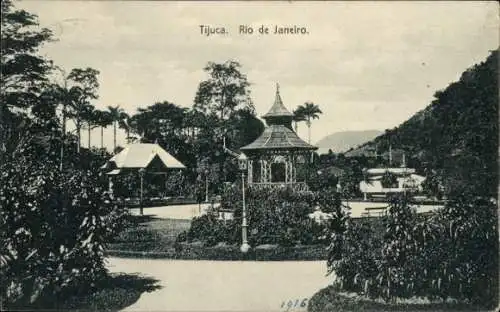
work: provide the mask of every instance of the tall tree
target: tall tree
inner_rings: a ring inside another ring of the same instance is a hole
[[[69,115],[73,120],[75,124],[78,139],[77,150],[78,154],[80,152],[81,138],[81,130],[84,122],[84,118],[91,105],[90,101],[98,98],[97,90],[99,86],[98,77],[99,71],[91,68],[81,69],[77,68],[72,70],[68,76],[68,79],[72,85],[71,90],[71,110]]]
[[[95,108],[91,105],[87,105],[82,115],[82,119],[85,121],[88,134],[88,148],[90,151],[91,147],[91,130],[97,126],[97,116],[98,118]]]
[[[113,152],[115,151],[117,146],[116,143],[116,133],[117,127],[121,121],[127,118],[127,115],[125,111],[119,106],[108,106],[108,110],[110,114],[111,118],[113,122],[114,139],[113,144]]]
[[[204,69],[209,74],[209,79],[200,83],[194,101],[194,109],[207,113],[216,113],[221,120],[227,119],[237,108],[246,108],[254,112],[254,107],[250,98],[249,83],[246,76],[240,71],[241,65],[235,61],[227,61],[224,63],[219,63],[209,62]]]
[[[23,10],[16,9],[10,0],[1,0],[1,47],[0,51],[1,67],[0,102],[0,161],[7,149],[7,141],[15,131],[16,126],[22,119],[23,111],[37,103],[40,99],[39,97],[48,82],[47,76],[52,68],[52,63],[38,54],[39,49],[43,44],[52,40],[52,32],[44,27],[40,29],[37,16]]]
[[[294,116],[293,117],[294,127],[296,134],[298,131],[298,123],[302,121],[305,121],[305,118],[303,114],[303,110],[299,108],[301,107],[300,106],[292,112]]]
[[[222,150],[222,142],[221,137],[226,136],[228,123],[226,121],[237,109],[248,109],[251,113],[255,111],[253,104],[250,97],[249,83],[246,76],[241,71],[241,65],[235,61],[227,61],[223,63],[209,62],[204,69],[209,75],[208,79],[200,83],[194,101],[194,109],[202,112],[208,115],[214,115],[218,117],[219,121],[214,132],[214,136],[211,141],[220,146],[215,152],[220,154],[216,156],[219,167],[219,176],[223,177],[223,164],[226,156],[218,151]]]
[[[113,121],[110,112],[101,110],[96,110],[95,113],[95,117],[96,125],[100,127],[100,131],[101,139],[100,144],[101,150],[104,149],[104,129],[108,126],[113,124]]]
[[[118,122],[118,126],[119,128],[124,130],[126,134],[126,142],[129,143],[130,141],[130,133],[131,129],[130,124],[130,117],[128,114],[124,113],[123,113],[122,117]]]
[[[147,109],[142,108],[138,108],[137,113],[131,116],[129,121],[130,131],[132,133],[139,135],[140,142],[146,135],[146,133],[150,124],[149,111],[148,113]]]
[[[319,108],[319,106],[311,102],[306,102],[305,104],[298,107],[294,113],[298,115],[299,116],[303,116],[306,122],[306,124],[308,128],[308,143],[311,143],[311,126],[312,120],[317,119],[319,119],[319,114],[322,114],[322,112]]]

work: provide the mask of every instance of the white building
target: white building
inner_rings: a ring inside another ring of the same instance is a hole
[[[385,196],[388,193],[401,193],[408,190],[417,191],[422,191],[422,184],[425,179],[423,176],[415,174],[415,169],[403,167],[401,168],[375,168],[366,170],[367,177],[367,181],[362,181],[359,186],[361,191],[364,195],[364,200],[379,195]],[[387,172],[391,173],[396,176],[397,184],[395,187],[389,188],[384,188],[381,182],[383,175]]]

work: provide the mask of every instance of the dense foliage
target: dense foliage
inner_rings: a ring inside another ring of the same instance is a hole
[[[380,153],[387,152],[390,146],[405,150],[410,163],[419,170],[435,170],[437,175],[441,177],[443,186],[447,191],[459,187],[463,189],[473,187],[476,195],[485,195],[496,198],[497,189],[498,117],[498,50],[492,52],[484,62],[473,66],[465,71],[458,81],[452,83],[444,89],[435,93],[435,98],[429,106],[416,114],[398,127],[386,131],[386,133],[365,144],[361,149],[367,149],[376,150]]]
[[[341,247],[331,254],[328,262],[329,270],[335,273],[338,278],[337,282],[342,290],[356,292],[374,298],[383,298],[387,300],[417,296],[432,299],[446,299],[451,298],[469,302],[494,305],[498,294],[498,241],[495,204],[489,201],[470,194],[451,195],[451,199],[442,210],[428,216],[417,215],[408,197],[402,196],[393,198],[386,217],[375,218],[356,223],[347,217],[344,227],[333,232],[332,245],[341,238]]]
[[[356,223],[346,217],[343,223],[331,229],[331,252],[328,265],[330,271],[336,273],[339,290],[351,291],[371,297],[389,300],[416,296],[431,299],[452,299],[494,307],[498,301],[498,238],[496,202],[497,190],[497,153],[498,135],[497,52],[493,52],[486,61],[467,70],[460,79],[444,90],[436,93],[436,98],[430,106],[403,124],[370,142],[362,148],[373,147],[380,152],[397,145],[411,152],[427,179],[422,185],[424,193],[430,197],[447,199],[444,208],[427,215],[417,215],[410,197],[403,195],[392,198],[386,217]],[[396,178],[385,173],[381,184],[388,186],[394,184]]]
[[[106,193],[107,181],[97,170],[108,155],[90,149],[80,149],[79,135],[66,134],[66,118],[74,118],[79,130],[83,124],[89,125],[90,100],[97,98],[97,71],[93,69],[73,69],[64,79],[62,86],[52,80],[50,74],[55,68],[51,62],[38,55],[38,49],[53,37],[49,30],[38,28],[37,17],[25,11],[16,9],[11,2],[2,0],[1,62],[2,78],[0,110],[0,308],[47,308],[70,293],[84,292],[92,288],[99,279],[105,276],[104,249],[108,240],[120,229],[124,211],[114,204],[112,196]],[[56,113],[60,104],[63,108],[61,119]]]
[[[228,147],[235,150],[254,141],[263,132],[264,124],[256,117],[254,109],[249,97],[249,84],[241,69],[241,65],[233,61],[222,63],[209,63],[205,69],[208,79],[200,83],[192,109],[182,108],[175,104],[167,101],[158,102],[145,108],[138,109],[136,113],[129,117],[126,128],[136,139],[142,142],[157,143],[178,159],[189,168],[185,173],[187,181],[196,187],[186,190],[186,196],[195,197],[197,192],[205,188],[204,182],[208,181],[209,192],[213,194],[222,191],[221,186],[225,181],[232,182],[236,180],[238,171],[234,159],[223,151],[224,140]]]
[[[0,229],[0,250],[1,296],[6,306],[27,306],[54,296],[63,295],[76,290],[87,289],[106,273],[103,254],[106,243],[119,229],[124,211],[114,204],[111,195],[105,193],[106,179],[90,170],[95,165],[88,155],[78,156],[74,154],[71,162],[66,163],[64,172],[59,170],[57,158],[58,152],[58,141],[43,133],[44,128],[34,125],[30,125],[27,132],[17,147],[0,166]]]
[[[288,188],[278,189],[263,189],[257,190],[249,188],[246,195],[246,203],[248,226],[248,239],[251,246],[270,244],[275,244],[283,246],[288,246],[318,244],[325,244],[326,224],[319,224],[308,215],[314,212],[316,202],[324,211],[332,211],[340,207],[340,200],[337,193],[321,194],[321,195],[310,192],[296,192]],[[242,194],[236,186],[226,190],[222,198],[222,208],[234,211],[234,220],[223,221],[218,219],[216,213],[203,216],[193,220],[192,226],[186,236],[189,241],[200,240],[209,245],[220,243],[237,244],[241,243]]]

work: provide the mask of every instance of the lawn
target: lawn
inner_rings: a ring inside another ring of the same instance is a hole
[[[149,252],[173,252],[176,239],[179,233],[189,230],[191,222],[190,220],[166,219],[149,216],[130,216],[126,227],[115,239],[108,247],[109,250],[135,251],[140,252],[146,251]]]
[[[339,292],[338,288],[334,286],[330,286],[321,290],[313,296],[309,302],[308,309],[309,312],[330,312],[379,311],[396,312],[394,311],[417,312],[441,312],[464,311],[494,311],[490,309],[462,303],[444,302],[433,303],[423,302],[423,300],[407,300],[395,303],[387,303],[380,300],[373,300],[357,295]]]

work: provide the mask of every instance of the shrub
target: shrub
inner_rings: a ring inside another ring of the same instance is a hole
[[[312,213],[318,195],[311,192],[297,192],[289,188],[275,189],[259,189],[249,188],[246,193],[246,202],[248,229],[248,239],[251,246],[267,244],[278,244],[282,246],[292,246],[300,244],[316,244],[325,243],[326,235],[326,225],[318,224],[309,218],[308,214]],[[222,195],[221,208],[234,210],[234,219],[230,221],[217,220],[217,216],[211,213],[194,219],[187,235],[188,242],[197,239],[210,246],[222,242],[232,244],[241,243],[242,203],[242,197],[241,190],[237,187],[228,187]],[[331,210],[335,207],[340,207],[340,199],[337,195],[326,192],[319,201],[323,207]]]
[[[496,306],[498,299],[498,243],[496,207],[491,201],[465,192],[449,195],[450,199],[443,209],[429,216],[417,215],[411,204],[410,198],[405,196],[392,198],[387,217],[352,220],[348,217],[344,223],[339,222],[332,232],[328,263],[329,272],[335,272],[340,289],[387,300],[417,296],[425,297],[431,300],[452,298],[468,303],[478,303],[488,306]]]
[[[377,289],[368,286],[373,285],[378,272],[378,264],[380,260],[380,253],[382,241],[377,233],[382,225],[381,220],[373,218],[353,220],[349,218],[345,223],[345,228],[343,232],[333,237],[327,264],[330,273],[334,272],[337,277],[337,281],[342,290],[366,294],[373,297],[378,297]]]
[[[387,218],[385,224],[385,232],[383,238],[383,244],[381,250],[380,261],[377,266],[378,273],[376,279],[378,291],[384,299],[391,299],[395,297],[406,298],[411,297],[414,293],[413,288],[417,279],[414,261],[419,254],[420,248],[414,239],[414,230],[417,221],[416,214],[416,209],[413,208],[407,195],[396,195],[390,199]],[[373,282],[369,279],[368,283]]]
[[[0,167],[0,242],[0,273],[2,280],[0,287],[0,295],[6,307],[26,306],[79,289],[89,288],[97,280],[106,275],[103,251],[107,241],[120,229],[124,211],[115,205],[110,194],[104,193],[106,180],[103,176],[81,167],[91,164],[92,160],[88,158],[72,157],[73,163],[65,163],[65,171],[60,171],[57,162],[58,149],[54,139],[50,137],[42,139],[29,133],[25,139]]]
[[[196,240],[203,241],[208,246],[214,246],[218,243],[223,242],[233,243],[239,240],[235,237],[241,234],[236,233],[233,222],[225,224],[223,220],[218,220],[216,216],[210,213],[202,216],[197,217],[192,220],[191,226],[187,234],[181,234],[186,236],[186,240],[190,242]],[[178,237],[179,242],[182,237]]]
[[[419,238],[424,250],[421,261],[426,261],[430,264],[425,266],[425,270],[420,270],[420,274],[425,277],[426,283],[425,288],[430,290],[432,296],[438,296],[444,298],[450,297],[468,301],[485,303],[496,305],[498,298],[498,251],[497,208],[495,204],[484,198],[475,196],[466,192],[452,194],[444,208],[425,225],[420,226]]]

